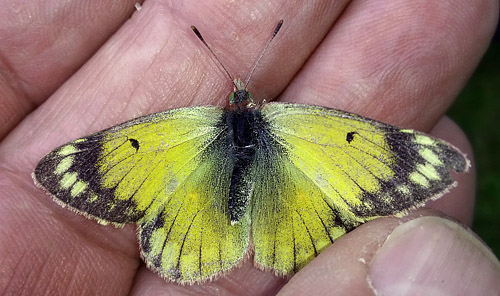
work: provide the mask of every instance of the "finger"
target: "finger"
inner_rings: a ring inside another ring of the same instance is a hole
[[[2,55],[0,62],[0,132],[0,140],[26,115],[34,108],[41,103],[87,60],[108,37],[123,23],[133,10],[133,1],[124,1],[120,6],[107,1],[96,1],[88,2],[51,0],[53,1],[2,1],[4,9],[0,10],[0,51]]]
[[[498,1],[398,1],[394,2],[364,1],[352,1],[316,51],[282,96],[283,100],[295,102],[312,103],[346,110],[397,125],[429,130],[442,115],[462,88],[486,49],[495,29],[498,12]]]
[[[500,291],[500,286],[497,280],[500,275],[500,264],[491,251],[468,230],[449,220],[435,217],[422,217],[416,219],[410,221],[400,225],[398,220],[391,218],[377,219],[358,228],[338,241],[297,274],[281,291],[281,295],[323,294],[327,293],[337,295],[461,295],[492,295]],[[424,210],[416,215],[429,215]]]
[[[491,250],[470,231],[451,221],[434,218],[420,218],[400,226],[393,231],[387,240],[374,257],[369,270],[369,277],[374,289],[383,295],[400,295],[418,290],[418,294],[463,295],[493,295],[500,292],[500,285],[498,281],[500,277],[500,263]]]

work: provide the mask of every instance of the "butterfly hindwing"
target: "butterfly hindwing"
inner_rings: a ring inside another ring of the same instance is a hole
[[[260,137],[262,146],[269,150],[256,155],[255,169],[258,173],[252,203],[252,239],[255,250],[255,261],[263,267],[273,269],[280,274],[290,274],[296,271],[336,239],[359,224],[380,216],[405,213],[409,209],[421,206],[427,200],[441,196],[455,184],[449,173],[450,169],[459,172],[467,171],[470,164],[462,153],[447,143],[411,130],[403,130],[359,116],[337,110],[314,106],[272,103],[262,106],[261,114],[268,127],[258,132],[267,135]]]
[[[252,204],[252,239],[254,246],[254,259],[257,265],[266,269],[272,269],[278,274],[283,275],[295,273],[324,249],[332,244],[335,239],[348,231],[353,227],[340,220],[341,216],[333,201],[287,158],[287,156],[276,151],[270,153],[259,151],[256,156],[255,170],[259,176],[256,180]]]
[[[141,221],[139,234],[143,256],[151,269],[155,270],[164,277],[180,283],[190,283],[203,281],[218,276],[236,266],[244,257],[249,245],[250,225],[249,214],[244,215],[237,224],[231,225],[227,207],[228,203],[229,185],[232,168],[231,159],[227,157],[227,148],[225,139],[219,138],[208,147],[197,167],[177,190],[173,192],[160,214],[153,219]]]

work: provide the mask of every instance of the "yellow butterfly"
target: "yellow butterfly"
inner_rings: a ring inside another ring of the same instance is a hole
[[[148,266],[166,279],[180,283],[196,283],[214,278],[236,266],[253,250],[255,264],[260,268],[272,270],[280,276],[295,273],[341,236],[363,223],[381,216],[403,215],[410,209],[421,206],[430,199],[437,199],[456,184],[448,171],[466,172],[470,165],[465,155],[452,145],[413,130],[402,129],[346,112],[318,106],[278,103],[255,105],[243,82],[236,79],[228,110],[212,106],[204,106],[175,109],[138,118],[66,144],[49,153],[38,164],[33,173],[35,184],[47,191],[57,202],[104,224],[110,223],[119,226],[129,223],[138,223],[141,254]],[[273,33],[274,38],[281,25],[281,21]],[[205,42],[197,30],[193,28],[201,41]]]

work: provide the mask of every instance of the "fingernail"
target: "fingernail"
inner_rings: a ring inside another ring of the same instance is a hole
[[[434,217],[422,217],[410,221],[396,227],[375,255],[369,269],[368,282],[374,290],[375,295],[399,295],[500,295],[500,263],[494,254],[468,230],[453,222],[445,219]]]

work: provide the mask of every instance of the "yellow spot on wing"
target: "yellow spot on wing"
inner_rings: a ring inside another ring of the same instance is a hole
[[[414,142],[418,144],[430,146],[435,145],[435,141],[431,138],[423,135],[415,134],[415,138]]]
[[[66,156],[72,154],[73,154],[79,151],[75,146],[71,145],[67,145],[63,147],[58,151],[58,155],[62,156]]]
[[[440,178],[439,174],[438,173],[432,165],[433,164],[427,163],[425,164],[419,164],[417,167],[418,171],[423,174],[423,175],[429,179],[434,180],[439,180]]]
[[[443,164],[442,162],[436,154],[431,150],[427,148],[421,148],[419,151],[419,153],[424,159],[430,163],[435,166],[442,166]]]
[[[408,186],[404,185],[398,185],[397,188],[398,191],[404,194],[410,194],[410,190],[409,190]]]
[[[429,183],[427,179],[421,174],[418,172],[414,172],[410,174],[410,180],[415,183],[424,187],[429,187]]]
[[[63,189],[67,189],[71,187],[76,181],[78,176],[76,172],[70,172],[72,173],[68,173],[64,174],[60,182],[60,184]]]
[[[66,157],[60,161],[55,170],[55,174],[60,175],[66,172],[71,166],[73,164],[74,156],[68,156]]]
[[[198,195],[196,194],[189,194],[188,197],[191,202],[196,202],[198,199]]]
[[[79,195],[83,192],[85,191],[88,186],[89,185],[85,182],[81,181],[77,181],[73,186],[70,193],[72,197],[75,197]]]

